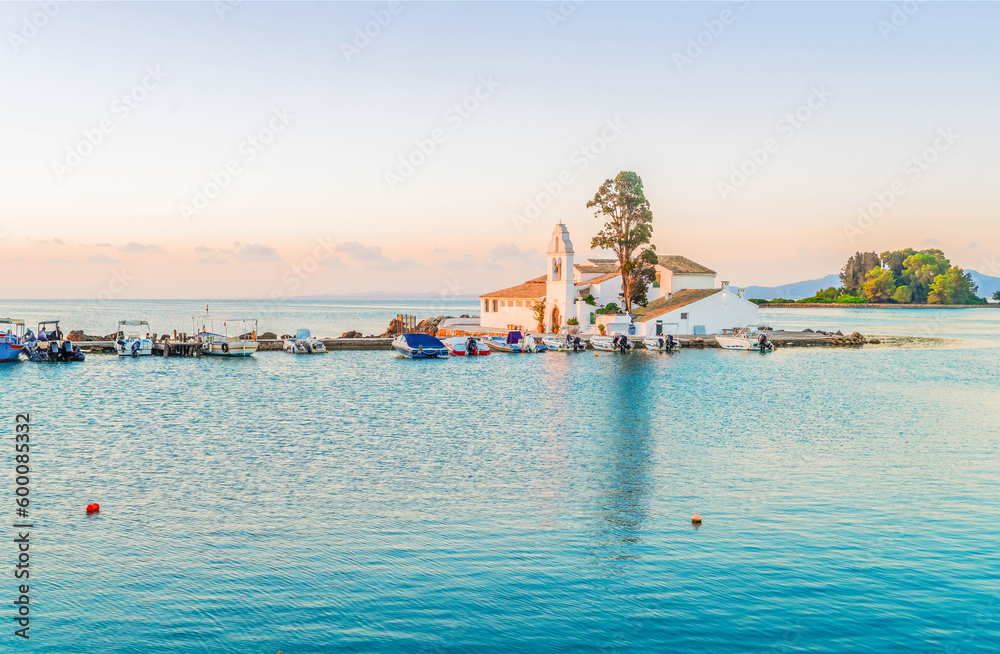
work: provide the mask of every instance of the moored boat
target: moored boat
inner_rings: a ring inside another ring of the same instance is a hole
[[[27,332],[24,350],[31,362],[81,362],[85,360],[85,354],[72,341],[65,339],[58,320],[38,322],[38,331],[37,335]]]
[[[151,356],[153,345],[149,329],[149,323],[144,320],[119,320],[115,338],[115,349],[119,357],[129,357]]]
[[[747,351],[758,350],[762,353],[773,351],[775,347],[765,333],[753,327],[748,326],[737,330],[724,330],[723,333],[715,336],[716,341],[722,349]]]
[[[193,317],[194,331],[196,335],[193,339],[200,344],[199,353],[203,355],[244,358],[252,355],[258,350],[257,333],[257,319],[239,318],[218,318],[207,314]]]
[[[457,336],[449,338],[443,340],[444,345],[448,348],[452,356],[484,356],[490,354],[490,349],[487,345],[472,337],[467,337]]]
[[[25,324],[24,320],[7,318],[5,319],[0,319],[0,362],[14,362],[19,361],[20,356],[24,349],[24,338]]]
[[[590,344],[595,350],[610,352],[618,351],[625,352],[632,349],[632,345],[627,336],[623,334],[613,336],[601,335],[591,337]]]
[[[392,348],[406,358],[446,358],[450,356],[450,351],[440,340],[430,334],[399,334],[392,342]]]
[[[324,343],[320,340],[311,336],[310,330],[306,329],[298,329],[294,338],[284,339],[283,346],[284,351],[294,354],[316,354],[327,353],[327,349]]]
[[[482,339],[485,344],[492,350],[508,353],[534,353],[546,350],[544,344],[538,344],[530,334],[522,335],[520,331],[509,331],[506,337],[498,336],[489,336]]]
[[[643,342],[646,350],[671,353],[680,350],[680,340],[675,338],[673,334],[659,335],[653,335],[645,337]]]
[[[578,336],[569,336],[562,338],[553,335],[543,337],[542,342],[548,350],[557,351],[573,352],[586,350],[587,344]]]

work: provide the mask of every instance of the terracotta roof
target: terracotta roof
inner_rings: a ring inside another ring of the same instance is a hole
[[[711,296],[722,291],[722,288],[716,289],[684,289],[676,293],[669,299],[662,298],[655,300],[644,307],[636,310],[637,315],[636,322],[644,322]]]
[[[676,274],[716,274],[716,272],[691,260],[679,255],[660,255],[658,258],[658,264]]]
[[[583,286],[593,284],[598,284],[604,281],[620,276],[620,274],[617,270],[614,272],[610,272],[606,274],[587,280],[582,281],[575,284],[577,286]]]
[[[606,264],[608,263],[604,263],[597,265],[591,265],[575,264],[574,268],[582,273],[594,273],[603,274],[618,271],[619,268],[617,263]]]
[[[543,275],[539,277],[515,286],[485,294],[480,296],[482,298],[493,298],[534,299],[546,296],[546,276]]]

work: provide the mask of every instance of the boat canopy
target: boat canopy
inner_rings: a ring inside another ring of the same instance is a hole
[[[443,347],[443,344],[440,340],[433,336],[428,334],[403,334],[402,337],[406,342],[409,347]]]
[[[0,318],[0,324],[9,324],[23,326],[25,325],[25,321],[22,319]]]
[[[507,344],[516,344],[523,340],[522,335],[520,331],[510,331],[507,336],[506,341]]]
[[[120,320],[118,324],[121,326],[149,326],[148,321],[144,320]]]
[[[309,329],[298,329],[296,332],[296,340],[307,340],[311,338],[311,333]]]

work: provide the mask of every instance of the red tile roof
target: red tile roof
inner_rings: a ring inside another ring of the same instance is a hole
[[[684,289],[673,294],[670,299],[661,298],[653,301],[641,308],[636,310],[635,322],[644,322],[706,298],[720,292],[721,288],[715,289]]]

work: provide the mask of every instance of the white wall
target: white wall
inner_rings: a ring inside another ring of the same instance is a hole
[[[678,333],[682,335],[693,335],[695,325],[704,325],[707,334],[717,334],[723,330],[758,324],[758,308],[756,304],[738,297],[736,288],[730,286],[728,289],[694,303],[679,308],[642,323],[637,322],[637,333],[644,336],[655,334],[655,324],[657,319],[665,323],[678,323]],[[688,314],[686,319],[681,318],[681,314]]]
[[[716,287],[715,280],[715,275],[707,274],[701,275],[679,274],[673,274],[670,281],[670,292],[675,293],[681,290],[688,289],[710,289]]]
[[[515,300],[505,300],[497,299],[498,308],[496,312],[492,312],[492,297],[490,301],[490,312],[486,311],[483,305],[484,299],[480,298],[480,323],[483,328],[501,331],[507,330],[509,324],[519,325],[530,331],[537,331],[537,321],[534,316],[531,307],[533,300],[529,299],[521,300],[523,306],[517,308]],[[509,303],[513,302],[516,306],[500,306],[501,300]]]

